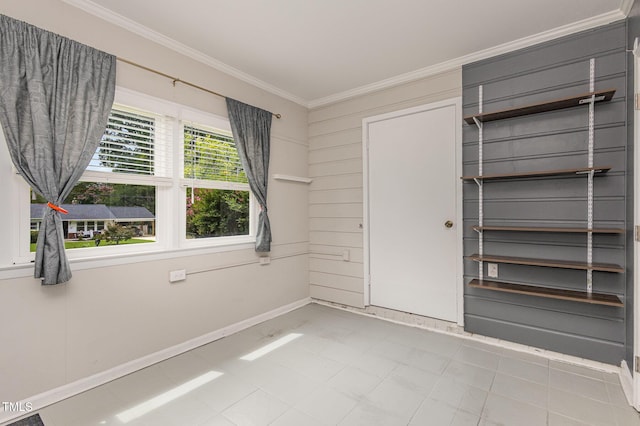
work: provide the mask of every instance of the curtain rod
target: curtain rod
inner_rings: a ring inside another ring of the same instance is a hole
[[[117,57],[117,60],[139,68],[156,74],[172,80],[174,87],[176,83],[180,83],[217,96],[221,97],[226,99],[226,96],[219,93],[197,85],[180,79],[167,74],[157,70],[144,66],[129,60],[123,58]],[[270,113],[278,119],[282,117],[280,113]]]

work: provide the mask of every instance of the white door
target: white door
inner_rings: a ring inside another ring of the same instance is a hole
[[[365,133],[365,164],[367,200],[368,262],[370,278],[369,304],[451,321],[457,321],[458,259],[457,241],[458,217],[456,205],[457,194],[456,149],[459,121],[458,112],[459,104],[454,100],[364,119]]]

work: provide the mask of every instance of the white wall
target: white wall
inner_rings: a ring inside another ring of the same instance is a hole
[[[460,96],[462,92],[461,70],[457,69],[413,82],[312,110],[309,114],[309,172],[312,179],[309,196],[310,261],[309,265],[311,297],[356,307],[364,307],[364,296],[363,233],[359,226],[363,219],[362,118]],[[341,255],[344,250],[350,251],[350,262],[344,262]]]
[[[75,275],[68,284],[44,287],[31,277],[9,278],[11,271],[0,270],[0,401],[18,401],[108,369],[301,299],[309,296],[308,273],[308,220],[304,212],[308,204],[307,186],[269,180],[269,210],[273,233],[273,262],[268,266],[250,265],[190,275],[184,283],[168,284],[168,271],[185,268],[187,272],[213,267],[256,261],[256,254],[250,249],[150,261],[140,257],[140,262],[103,267],[92,267],[79,263],[71,264]],[[283,115],[281,120],[273,120],[271,173],[307,176],[307,109],[273,95],[79,10],[58,0],[3,0],[0,4],[0,13],[13,17],[240,100]],[[117,85],[223,116],[227,115],[223,99],[178,84],[175,89],[167,79],[118,62]],[[0,185],[0,199],[8,200],[14,188],[9,185]],[[0,226],[0,241],[8,241],[12,226]]]

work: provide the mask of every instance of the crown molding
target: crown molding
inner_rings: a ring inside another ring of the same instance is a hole
[[[278,96],[296,103],[307,108],[309,103],[304,99],[263,81],[251,75],[237,69],[195,49],[179,42],[130,19],[114,12],[89,0],[61,0],[64,2],[99,18],[114,24],[147,39],[218,70],[247,83]]]
[[[621,0],[620,9],[530,36],[519,39],[447,61],[352,89],[309,101],[270,84],[224,63],[193,48],[176,41],[136,22],[99,5],[89,0],[61,0],[64,2],[143,37],[259,88],[310,109],[318,108],[421,79],[445,72],[454,70],[466,64],[514,51],[575,33],[611,23],[618,20],[625,19],[633,6],[634,0]]]
[[[467,64],[524,48],[589,29],[604,25],[626,18],[626,14],[621,10],[617,10],[553,29],[476,52],[431,66],[359,87],[325,97],[309,101],[308,108],[312,109],[328,105],[414,81],[456,69]],[[633,4],[633,0],[623,0],[623,2]]]
[[[621,3],[620,10],[624,15],[626,17],[628,16],[631,10],[635,0],[622,0]]]

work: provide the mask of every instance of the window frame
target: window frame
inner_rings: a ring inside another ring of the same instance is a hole
[[[198,187],[248,190],[250,195],[249,218],[249,235],[186,239],[186,199],[187,187],[191,187],[192,181],[184,178],[184,129],[185,125],[231,133],[230,123],[227,118],[161,99],[117,86],[113,107],[132,110],[142,114],[146,111],[155,116],[164,116],[171,127],[171,135],[166,141],[167,154],[170,158],[167,177],[86,170],[78,182],[110,183],[140,185],[151,185],[156,187],[156,241],[152,243],[114,246],[100,246],[81,249],[65,250],[70,263],[89,261],[107,262],[119,258],[130,259],[132,255],[160,255],[163,259],[168,254],[184,251],[213,252],[250,248],[255,242],[258,209],[256,200],[248,185],[229,182],[211,181],[215,184],[198,181]],[[12,239],[13,253],[11,263],[17,266],[31,265],[36,255],[30,251],[29,237],[31,230],[30,205],[30,188],[18,174],[14,172],[17,207],[15,217],[10,221],[16,224]],[[12,267],[0,258],[0,270]]]
[[[192,110],[186,115],[189,119],[182,119],[181,126],[180,163],[179,177],[183,206],[180,210],[180,245],[185,248],[202,247],[213,245],[219,245],[245,243],[255,242],[255,237],[257,225],[258,203],[248,184],[244,183],[201,179],[191,179],[183,177],[185,173],[184,142],[184,132],[186,126],[196,128],[203,131],[209,131],[213,133],[225,133],[231,136],[231,128],[228,120],[216,120],[217,117]],[[186,201],[188,188],[194,188],[249,191],[249,235],[244,235],[187,239],[186,234]],[[201,123],[209,122],[216,123],[215,127]]]

